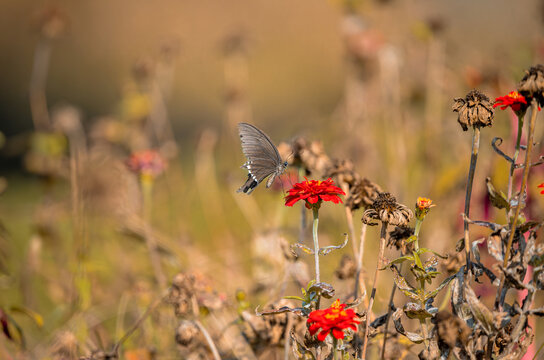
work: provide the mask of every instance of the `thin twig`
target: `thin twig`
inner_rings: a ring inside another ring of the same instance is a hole
[[[116,343],[112,349],[111,353],[117,358],[118,356],[119,347],[138,329],[143,322],[151,313],[168,295],[168,293],[164,293],[161,297],[157,299],[152,303],[149,306],[144,313],[134,324]]]
[[[221,357],[213,341],[213,340],[208,332],[199,320],[195,319],[194,322],[197,326],[205,338],[207,342],[210,349],[211,350],[215,360],[221,360]]]

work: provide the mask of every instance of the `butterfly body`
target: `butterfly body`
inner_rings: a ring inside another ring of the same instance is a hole
[[[268,177],[266,184],[267,188],[271,186],[277,176],[281,175],[287,167],[288,163],[283,161],[276,147],[265,133],[251,124],[243,123],[238,123],[239,134],[242,146],[242,151],[248,160],[241,166],[248,171],[248,177],[246,181],[236,192],[243,192],[249,195],[261,182]]]

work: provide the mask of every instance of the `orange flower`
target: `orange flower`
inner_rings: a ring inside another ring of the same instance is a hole
[[[313,207],[319,208],[322,201],[331,201],[336,204],[343,202],[338,195],[346,195],[339,187],[335,186],[333,181],[330,178],[324,181],[307,180],[301,183],[297,183],[289,190],[289,194],[285,198],[285,206],[293,206],[298,200],[305,200],[305,205],[309,210]]]
[[[508,107],[511,107],[512,110],[517,113],[521,110],[525,111],[527,104],[526,98],[522,95],[516,91],[512,91],[505,96],[499,97],[495,99],[495,104],[492,106],[495,108],[500,106],[500,110],[504,110]]]
[[[165,170],[166,166],[166,162],[158,152],[154,150],[146,150],[133,153],[126,163],[128,168],[133,172],[141,176],[147,177],[154,178],[160,175]]]
[[[435,205],[433,204],[431,199],[426,198],[422,197],[418,197],[416,203],[416,217],[417,219],[422,221],[427,214],[430,210],[430,208],[434,207]]]
[[[332,332],[332,336],[337,339],[344,339],[345,335],[344,330],[349,329],[357,332],[357,326],[360,322],[357,315],[353,309],[345,309],[346,304],[340,304],[340,300],[338,298],[329,308],[321,310],[316,310],[311,312],[307,321],[307,325],[309,325],[309,331],[312,336],[319,331],[319,333],[317,337],[319,341],[324,341],[328,334]]]

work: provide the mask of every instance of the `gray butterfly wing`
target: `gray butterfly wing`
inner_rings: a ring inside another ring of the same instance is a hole
[[[251,124],[243,123],[239,123],[238,128],[242,146],[242,150],[248,161],[242,167],[247,169],[249,174],[246,183],[237,191],[250,194],[258,184],[262,182],[266,177],[271,176],[267,183],[267,187],[270,187],[275,178],[283,169],[281,157],[277,149],[268,136],[263,132]]]

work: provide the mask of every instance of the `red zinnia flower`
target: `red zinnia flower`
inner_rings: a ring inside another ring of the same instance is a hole
[[[293,206],[298,200],[306,200],[305,206],[310,209],[314,206],[319,207],[322,201],[331,201],[336,204],[343,202],[338,195],[346,195],[339,187],[335,186],[333,181],[330,178],[324,181],[307,180],[301,183],[297,183],[289,190],[289,194],[285,198],[285,206]]]
[[[165,170],[166,166],[166,162],[158,152],[154,150],[146,150],[133,153],[126,163],[128,168],[135,173],[144,176],[154,178],[161,174]]]
[[[317,337],[319,341],[324,341],[328,334],[332,331],[332,336],[337,339],[344,339],[344,330],[349,329],[357,332],[357,326],[360,322],[357,315],[353,309],[345,309],[346,304],[340,304],[340,300],[338,298],[329,308],[321,310],[316,310],[311,312],[307,321],[307,325],[309,325],[309,331],[312,336],[319,331],[319,333]]]
[[[540,194],[544,194],[544,183],[542,183],[537,186],[537,187],[542,189],[540,192]]]
[[[514,112],[518,112],[523,109],[527,106],[527,102],[525,97],[516,91],[513,91],[505,96],[499,97],[494,100],[496,101],[493,106],[494,108],[500,106],[500,110],[504,110],[508,107],[512,107],[511,108]]]

